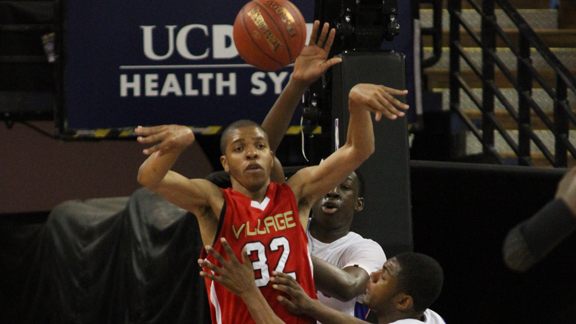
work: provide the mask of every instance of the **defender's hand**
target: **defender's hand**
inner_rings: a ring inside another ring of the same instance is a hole
[[[289,311],[296,315],[298,315],[306,313],[307,306],[311,305],[312,300],[305,292],[295,279],[286,274],[273,271],[274,277],[270,278],[274,283],[273,288],[284,292],[289,295],[290,299],[279,295],[278,299]]]
[[[206,246],[206,251],[213,256],[223,267],[219,267],[202,259],[198,260],[199,265],[207,268],[213,272],[200,271],[200,276],[210,279],[221,284],[231,292],[240,297],[244,294],[251,293],[251,289],[258,289],[255,283],[254,271],[246,251],[246,246],[241,252],[243,263],[238,260],[226,240],[222,237],[221,242],[229,261],[223,257],[210,246]]]
[[[308,45],[304,47],[302,51],[295,62],[294,68],[294,72],[292,76],[295,80],[303,82],[308,86],[315,81],[332,66],[341,62],[341,58],[334,57],[328,60],[327,59],[328,56],[335,37],[335,28],[329,29],[329,24],[325,23],[319,36],[318,33],[320,23],[317,19],[313,24],[313,28]]]

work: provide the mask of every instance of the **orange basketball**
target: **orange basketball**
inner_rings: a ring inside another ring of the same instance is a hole
[[[304,47],[307,33],[304,19],[298,8],[288,0],[254,0],[247,3],[239,12],[235,20],[233,28],[233,37],[235,45],[241,57],[249,64],[266,71],[278,70],[294,62]]]

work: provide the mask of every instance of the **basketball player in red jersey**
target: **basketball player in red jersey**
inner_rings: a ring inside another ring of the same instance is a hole
[[[139,169],[138,180],[142,185],[156,192],[172,203],[195,214],[198,219],[203,243],[223,252],[220,238],[225,238],[237,254],[245,247],[251,257],[257,284],[264,297],[280,318],[287,323],[316,323],[312,318],[292,315],[276,301],[279,292],[271,288],[270,274],[274,271],[287,273],[297,280],[309,296],[315,296],[305,231],[311,206],[318,198],[340,183],[374,152],[374,139],[370,112],[375,112],[377,121],[383,114],[389,118],[404,115],[393,106],[405,109],[403,104],[381,99],[387,94],[383,87],[361,83],[351,90],[349,104],[350,116],[347,143],[330,156],[320,165],[302,169],[283,184],[271,182],[270,175],[275,160],[266,133],[258,124],[248,121],[240,121],[233,124],[222,133],[221,146],[222,153],[221,162],[225,171],[230,173],[232,188],[222,190],[205,179],[188,179],[170,169],[181,153],[194,142],[194,135],[188,127],[176,125],[137,128],[138,141],[144,144],[157,143],[143,152],[149,156]],[[213,323],[254,323],[250,311],[239,297],[229,292],[218,283],[207,279],[207,284]],[[323,60],[318,54],[305,58],[318,63],[314,66],[308,65],[310,69],[319,67],[322,73],[339,60],[326,60],[334,35],[327,27],[322,29],[321,36],[315,38],[319,23],[315,23],[309,46],[325,53]],[[218,261],[202,251],[206,261],[218,265]],[[287,95],[284,100],[300,100]]]

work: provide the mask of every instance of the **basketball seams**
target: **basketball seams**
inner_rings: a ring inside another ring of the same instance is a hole
[[[273,9],[259,2],[258,1],[258,5],[265,9],[264,11],[270,19],[270,21],[274,22],[273,26],[282,38],[283,41],[282,44],[285,49],[285,51],[288,56],[288,61],[285,65],[289,64],[295,60],[295,56],[294,59],[291,52],[291,47],[286,45],[289,44],[289,39],[287,40],[284,33],[283,29],[278,26],[276,17],[274,12],[270,13]],[[269,27],[270,29],[270,24]]]
[[[278,64],[277,68],[281,68],[283,66],[282,62],[279,61],[267,53],[267,50],[265,46],[267,44],[263,44],[264,49],[263,50],[259,43],[255,41],[251,36],[250,38],[250,33],[247,26],[245,25],[247,24],[245,20],[248,17],[247,12],[251,10],[251,8],[245,10],[241,18],[242,26],[246,36],[247,34],[247,39],[258,49],[260,54],[262,54],[268,58],[273,62]],[[256,6],[259,6],[261,10],[261,4],[258,2],[254,1]],[[250,23],[254,23],[251,21],[250,19]],[[275,69],[270,69],[273,70]]]
[[[243,31],[238,32],[234,32],[235,36],[235,43],[241,57],[249,64],[254,66],[258,66],[258,62],[262,59],[267,59],[271,61],[267,65],[277,64],[277,67],[272,67],[268,66],[265,68],[261,67],[262,70],[274,70],[282,67],[281,63],[276,60],[263,50],[261,48],[258,43],[250,35],[247,23],[245,20],[248,16],[247,14],[254,6],[244,6],[239,13],[237,19]],[[242,48],[244,49],[246,55],[242,55]],[[251,56],[252,55],[260,56],[257,59]],[[250,43],[252,45],[247,45],[246,43]],[[247,54],[251,52],[251,55]]]
[[[292,52],[291,55],[291,61],[293,62],[300,53],[305,46],[307,33],[306,28],[306,23],[304,18],[298,8],[290,1],[286,1],[286,6],[291,8],[290,10],[286,9],[290,12],[294,19],[294,27],[298,29],[297,32],[300,36],[300,43],[298,49],[298,53],[296,53],[296,57],[292,58]],[[301,30],[300,26],[304,26],[304,30]],[[293,50],[290,46],[290,52]]]

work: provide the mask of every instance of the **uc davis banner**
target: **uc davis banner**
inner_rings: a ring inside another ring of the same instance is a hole
[[[66,5],[65,40],[66,44],[65,97],[65,126],[72,130],[133,127],[139,125],[154,125],[175,123],[199,127],[222,125],[243,118],[261,121],[289,79],[292,67],[273,72],[261,71],[248,65],[240,58],[233,43],[232,28],[237,14],[246,1],[161,1],[157,0],[143,1],[128,0],[87,2],[76,0],[67,0]],[[300,9],[306,20],[310,34],[314,1],[294,0],[294,4]]]

